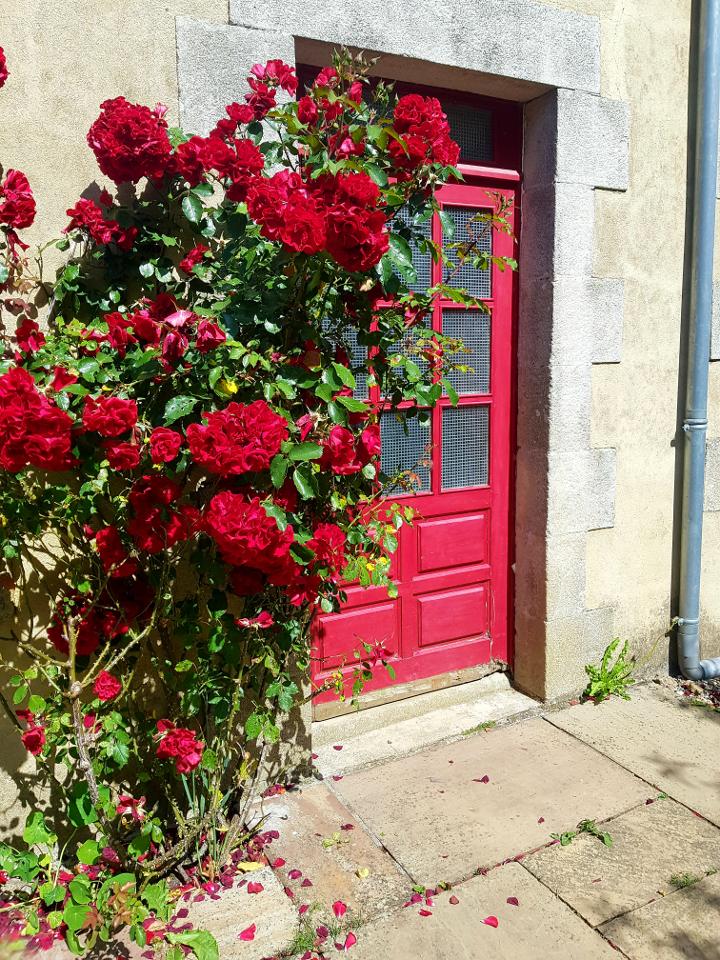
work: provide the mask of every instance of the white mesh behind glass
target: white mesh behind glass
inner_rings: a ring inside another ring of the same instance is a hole
[[[417,283],[408,285],[418,293],[425,293],[432,284],[432,256],[430,252],[421,252],[417,243],[411,243],[412,262],[417,274]],[[430,240],[432,235],[432,220],[431,218],[418,225],[417,229],[421,232],[422,236]],[[401,208],[396,215],[397,220],[409,225],[410,221],[410,216],[405,208]]]
[[[472,219],[480,213],[489,212],[477,208],[465,207],[447,207],[446,211],[454,224],[454,236],[444,240],[444,249],[451,262],[445,269],[445,279],[451,286],[465,289],[473,296],[484,299],[491,297],[491,269],[478,269],[470,262],[478,250],[492,254],[492,226],[486,223]],[[474,245],[460,268],[455,271],[461,260],[460,250],[449,245],[457,243],[467,244],[472,241]]]
[[[455,390],[460,394],[488,393],[490,389],[490,358],[491,319],[490,314],[477,310],[460,310],[451,309],[442,311],[443,334],[462,341],[464,350],[448,355],[453,363],[464,365],[471,369],[466,372],[456,370],[447,374],[446,378]]]
[[[398,420],[395,413],[387,412],[382,414],[380,422],[382,447],[381,458],[381,469],[386,475],[393,476],[402,471],[409,471],[417,476],[417,481],[413,485],[415,490],[424,491],[430,490],[431,484],[430,470],[432,433],[430,424],[421,424],[416,417],[403,422]]]
[[[485,406],[461,406],[452,408],[445,408],[442,412],[442,488],[446,490],[487,485],[489,476],[489,408]]]

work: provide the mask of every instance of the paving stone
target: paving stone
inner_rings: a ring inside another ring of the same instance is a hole
[[[720,960],[720,874],[705,879],[691,886],[615,919],[598,929],[631,960]]]
[[[271,869],[266,868],[248,875],[250,881],[263,884],[264,890],[257,894],[248,894],[246,883],[220,892],[217,899],[207,898],[200,902],[190,904],[188,920],[197,928],[209,930],[215,937],[222,960],[261,960],[285,949],[292,940],[298,926],[296,913]],[[256,928],[255,937],[251,942],[238,940],[239,933],[254,924]]]
[[[598,705],[588,703],[551,714],[546,718],[553,724],[596,748],[604,754],[720,826],[720,768],[717,763],[720,720],[719,714],[678,701],[673,694],[656,684],[642,684],[631,691],[632,700],[611,699]]]
[[[294,904],[318,905],[318,914],[328,919],[332,916],[331,905],[338,900],[345,902],[353,913],[364,921],[402,905],[411,891],[412,881],[402,873],[392,859],[365,830],[362,825],[324,784],[315,784],[286,794],[276,800],[265,800],[263,810],[270,815],[269,827],[280,832],[280,839],[273,841],[269,856],[283,858],[287,863],[276,872],[295,893]],[[335,837],[341,841],[330,846],[323,846],[323,839]],[[290,879],[289,872],[298,869],[302,871],[302,878]],[[314,886],[302,888],[302,879],[309,879]],[[367,870],[369,875],[359,877],[357,872]]]
[[[604,820],[644,801],[651,793],[646,785],[604,757],[541,719],[536,719],[476,736],[344,777],[332,786],[355,814],[360,817],[415,880],[432,885],[441,880],[455,881],[472,874],[479,866],[490,866],[548,843],[552,832],[568,829],[584,818]],[[489,783],[474,782],[488,775]]]
[[[489,960],[612,960],[618,956],[602,938],[518,864],[510,864],[491,872],[488,876],[471,880],[433,899],[432,916],[421,917],[416,906],[405,908],[399,913],[364,927],[357,932],[358,942],[353,951],[354,960],[475,960]],[[499,925],[495,928],[481,922],[488,916],[496,917]],[[518,906],[506,903],[509,896],[517,898]],[[448,903],[451,895],[460,901],[455,905]]]
[[[720,868],[720,830],[669,798],[647,805],[643,805],[602,825],[612,836],[612,846],[607,847],[592,835],[581,834],[568,846],[555,845],[523,860],[525,867],[591,924],[596,926],[675,890],[670,877],[679,874],[690,874],[698,878],[704,877],[709,870]]]

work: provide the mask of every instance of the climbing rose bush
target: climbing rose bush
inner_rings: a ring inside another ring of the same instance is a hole
[[[41,947],[60,937],[79,955],[126,923],[138,943],[163,943],[170,958],[215,956],[203,931],[179,932],[172,919],[173,891],[221,877],[250,836],[245,822],[257,785],[280,762],[283,718],[308,695],[312,618],[338,609],[344,581],[392,585],[388,570],[399,528],[413,513],[381,496],[404,478],[384,476],[380,462],[380,415],[421,416],[442,394],[442,360],[458,345],[425,328],[436,296],[474,302],[449,284],[416,293],[411,244],[441,257],[421,228],[437,207],[433,191],[457,173],[458,150],[437,100],[368,83],[363,62],[342,55],[302,93],[293,68],[277,60],[253,67],[243,103],[231,103],[208,136],[190,136],[168,125],[164,106],[146,107],[119,97],[103,102],[86,138],[101,171],[115,186],[71,201],[65,235],[54,244],[68,255],[54,282],[33,273],[20,232],[35,219],[35,202],[26,176],[11,169],[0,182],[0,302],[5,332],[0,374],[0,522],[5,588],[16,612],[1,641],[9,685],[4,698],[21,740],[61,804],[37,805],[26,825],[23,848],[0,844],[0,877],[15,878],[4,931]],[[359,643],[355,663],[337,671],[328,685],[350,697],[387,658],[385,648]],[[472,235],[459,242],[463,261],[488,266]],[[34,301],[48,298],[48,324],[41,330]],[[0,55],[0,86],[7,75]]]

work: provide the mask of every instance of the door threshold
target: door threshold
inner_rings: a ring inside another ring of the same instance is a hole
[[[507,670],[507,665],[498,661],[491,661],[484,664],[445,673],[427,678],[407,682],[360,694],[359,701],[355,706],[349,700],[344,701],[335,700],[313,705],[313,721],[322,721],[336,717],[371,709],[387,704],[443,690],[472,682],[496,673],[501,673]]]

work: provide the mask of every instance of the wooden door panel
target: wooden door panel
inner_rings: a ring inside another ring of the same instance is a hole
[[[489,561],[488,529],[489,525],[487,511],[459,517],[453,515],[417,523],[417,570],[422,573],[472,564],[483,564]]]
[[[468,587],[425,594],[417,598],[419,627],[418,643],[421,648],[443,644],[454,641],[476,640],[489,635],[488,583],[479,583]]]

